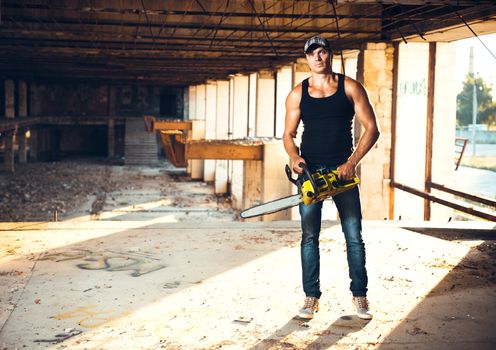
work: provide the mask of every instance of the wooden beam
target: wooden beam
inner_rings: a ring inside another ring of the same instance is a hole
[[[399,42],[393,43],[394,48],[393,71],[392,103],[391,112],[391,140],[390,163],[390,182],[393,183],[395,179],[395,166],[396,144],[396,133],[397,111],[398,89],[398,81],[399,59],[400,52],[399,47]],[[390,185],[389,202],[389,218],[390,220],[394,219],[394,187]]]
[[[174,166],[179,167],[187,167],[187,161],[185,157],[185,142],[186,134],[184,134],[178,130],[169,130],[167,131],[161,130],[160,135],[162,142],[163,148],[167,158],[169,159]]]
[[[460,211],[471,215],[485,219],[491,221],[496,221],[496,215],[480,210],[474,208],[443,199],[437,197],[431,194],[396,182],[392,182],[391,186],[412,194],[419,196],[425,199]]]
[[[434,102],[435,79],[436,59],[436,43],[434,42],[429,43],[428,91],[427,92],[427,111],[426,134],[426,143],[425,166],[424,191],[430,194],[431,190],[430,184],[432,180],[432,172],[433,136]],[[431,209],[430,200],[426,199],[424,201],[424,220],[429,221],[431,217]]]
[[[192,130],[192,122],[190,121],[178,120],[159,120],[155,119],[153,123],[153,130],[155,131],[176,130]]]
[[[236,143],[233,141],[222,140],[218,142],[210,140],[196,140],[186,142],[186,159],[214,159],[237,160],[263,160],[263,143],[254,143],[246,144]]]

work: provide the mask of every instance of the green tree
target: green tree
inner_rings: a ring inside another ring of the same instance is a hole
[[[490,124],[495,118],[496,104],[492,102],[491,88],[485,83],[481,77],[475,77],[473,73],[468,73],[464,82],[462,90],[457,96],[457,114],[456,112],[457,124],[460,126],[464,126],[472,124],[472,109],[473,89],[474,83],[476,88],[478,110],[477,111],[477,124]]]

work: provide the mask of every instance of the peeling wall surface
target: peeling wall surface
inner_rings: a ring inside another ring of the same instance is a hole
[[[0,85],[0,117],[4,117],[5,115],[5,93],[3,81]]]
[[[98,116],[103,116],[108,114],[108,87],[105,85],[97,85],[78,83],[31,83],[30,110],[32,116],[41,116],[45,115],[56,116],[83,116],[87,115]]]
[[[35,82],[30,84],[30,116],[108,116],[110,112],[110,86],[106,84],[66,83],[49,82]],[[161,117],[182,119],[183,111],[183,88],[175,88],[156,86],[145,86],[135,84],[131,85],[116,85],[116,94],[115,109],[117,116],[142,116],[146,113]]]

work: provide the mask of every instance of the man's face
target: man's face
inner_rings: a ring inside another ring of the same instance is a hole
[[[324,48],[319,46],[314,49],[307,52],[306,55],[307,62],[311,71],[318,73],[326,72],[330,66],[330,52]]]

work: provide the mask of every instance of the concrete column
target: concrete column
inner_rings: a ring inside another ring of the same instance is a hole
[[[115,121],[113,118],[108,120],[107,127],[107,138],[108,142],[107,147],[108,151],[107,152],[107,157],[111,157],[110,158],[115,156]]]
[[[196,85],[195,92],[195,108],[194,121],[192,125],[192,129],[191,136],[193,140],[201,139],[205,139],[205,129],[206,101],[206,84]],[[196,159],[189,161],[191,165],[191,179],[203,180],[204,172],[204,160]]]
[[[216,88],[217,86],[216,97],[216,121],[215,138],[221,140],[227,140],[229,137],[229,117],[230,105],[229,101],[230,91],[230,83],[227,81],[217,81]],[[220,194],[227,193],[228,173],[228,160],[215,160],[215,193]]]
[[[247,136],[251,137],[255,137],[256,122],[257,102],[258,78],[258,73],[253,73],[249,75],[249,87],[248,110],[248,127]]]
[[[184,105],[182,119],[186,120],[187,118],[188,120],[189,108],[189,88],[184,88],[183,91],[183,101]]]
[[[232,138],[235,139],[245,138],[248,134],[248,108],[249,86],[249,76],[245,75],[236,75],[233,79],[233,111]],[[243,180],[244,176],[243,165],[243,160],[234,160],[232,164],[231,192],[234,208],[239,209],[243,207]]]
[[[189,86],[188,91],[188,114],[186,119],[195,119],[196,115],[196,86]]]
[[[13,119],[15,115],[15,94],[14,90],[15,86],[14,81],[10,80],[6,80],[4,83],[5,99],[5,118]],[[14,151],[14,132],[8,132],[5,137],[4,165],[4,169],[8,172],[14,172],[14,160],[15,156]]]
[[[108,88],[108,109],[109,119],[107,123],[107,157],[115,157],[115,121],[114,117],[116,116],[117,112],[117,108],[116,87],[111,85]]]
[[[18,102],[18,113],[19,117],[27,117],[28,98],[27,93],[27,85],[25,81],[19,81],[18,86],[18,97],[19,101]]]
[[[28,100],[27,95],[27,86],[25,81],[19,81],[18,86],[18,97],[19,101],[18,106],[18,113],[20,118],[27,118],[27,104]],[[18,151],[19,163],[27,163],[27,145],[26,128],[20,128],[18,131],[18,144],[19,148]]]
[[[310,77],[311,73],[305,58],[298,58],[296,62],[294,68],[294,76],[293,87],[297,85],[307,78]]]
[[[242,201],[240,208],[248,208],[255,205],[262,203],[263,179],[263,165],[264,161],[256,160],[244,160],[243,179],[243,192],[241,197]],[[260,221],[263,217],[256,217],[246,221]]]
[[[287,96],[293,88],[294,84],[294,66],[292,64],[281,68],[277,71],[276,82],[276,108],[275,115],[276,113],[275,128],[275,136],[281,138],[284,130],[285,114],[285,103]]]
[[[205,84],[201,84],[196,87],[196,107],[195,118],[193,119],[201,120],[205,120],[206,112],[206,89],[207,85]]]
[[[244,184],[243,207],[246,208],[290,195],[294,186],[286,179],[284,167],[288,162],[288,156],[281,140],[270,142],[265,142],[263,152],[263,161],[245,161],[244,178]],[[271,214],[248,219],[245,221],[262,221],[287,220],[291,219],[291,209],[290,209]]]
[[[453,158],[446,155],[451,155],[455,154],[456,123],[456,103],[457,99],[456,66],[456,42],[450,43],[436,43],[436,57],[434,99],[433,128],[433,134],[432,163],[432,182],[440,184],[444,184],[449,187],[454,188],[455,170],[454,172]],[[431,202],[431,220],[447,222],[449,218],[454,216],[454,209]],[[432,190],[432,194],[441,196],[440,191]],[[446,198],[447,194],[443,192],[442,197]]]
[[[381,134],[380,140],[362,161],[358,171],[361,179],[361,195],[363,216],[367,219],[384,219],[389,217],[389,171],[391,147],[391,124],[392,106],[393,66],[394,50],[392,44],[378,43],[376,44],[366,44],[360,52],[358,60],[358,80],[362,82],[368,93],[370,101],[376,113]],[[359,126],[358,122],[354,125]]]
[[[398,80],[396,131],[394,169],[394,181],[418,189],[424,190],[425,170],[427,107],[427,93],[429,57],[429,43],[408,43],[408,45],[401,43],[399,47]],[[394,218],[398,219],[400,217],[404,220],[424,220],[424,200],[418,196],[399,190],[394,190]]]
[[[4,84],[5,102],[5,117],[11,119],[15,117],[15,95],[14,88],[15,90],[15,85],[13,80],[5,80]]]
[[[109,96],[108,97],[108,113],[110,117],[113,117],[117,115],[117,100],[116,95],[117,97],[116,87],[114,86],[109,86],[108,91]]]
[[[205,118],[205,139],[216,139],[216,125],[217,103],[217,87],[216,82],[210,82],[206,85]],[[204,160],[204,171],[203,180],[207,182],[213,182],[215,178],[215,160]]]
[[[273,137],[275,134],[275,73],[272,71],[265,70],[258,73],[256,97],[256,108],[255,131],[255,136],[262,137]]]

